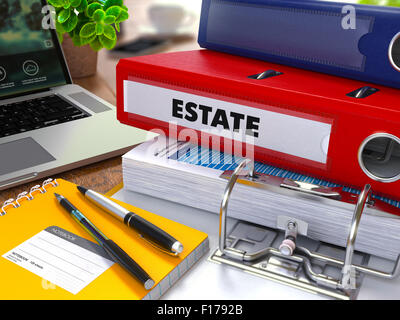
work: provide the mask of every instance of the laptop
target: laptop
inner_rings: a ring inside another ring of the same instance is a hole
[[[116,108],[105,101],[72,82],[64,56],[55,31],[51,29],[43,29],[42,24],[43,15],[41,9],[45,2],[40,0],[0,0],[0,191],[20,184],[54,175],[58,173],[125,153],[135,145],[146,140],[147,132],[120,124],[116,117]]]

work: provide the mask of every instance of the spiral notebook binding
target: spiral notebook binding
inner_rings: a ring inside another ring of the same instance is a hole
[[[34,199],[34,194],[39,193],[41,194],[46,193],[49,186],[53,187],[57,187],[59,185],[56,179],[54,179],[54,180],[50,178],[43,181],[42,185],[36,185],[31,188],[29,192],[25,191],[19,194],[16,199],[11,198],[11,199],[6,200],[1,208],[0,212],[0,216],[3,216],[7,214],[7,209],[11,208],[10,207],[14,208],[18,208],[21,206],[21,202],[24,201],[30,201]]]

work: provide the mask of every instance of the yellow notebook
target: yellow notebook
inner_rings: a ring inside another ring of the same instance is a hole
[[[64,180],[59,179],[54,181],[48,181],[40,188],[32,189],[33,200],[28,200],[30,194],[21,195],[19,200],[9,203],[3,210],[7,213],[0,217],[0,299],[157,299],[169,289],[188,269],[208,251],[208,236],[202,232],[141,209],[116,201],[125,208],[136,213],[169,233],[184,245],[184,251],[178,256],[172,256],[162,252],[144,240],[133,230],[129,228],[85,199],[73,184]],[[147,291],[141,283],[126,272],[123,268],[109,260],[102,250],[80,225],[59,205],[54,196],[54,192],[62,195],[72,202],[83,214],[107,236],[113,240],[145,270],[155,282],[155,286]],[[90,251],[73,243],[78,240],[89,246]],[[62,285],[53,285],[56,281]]]

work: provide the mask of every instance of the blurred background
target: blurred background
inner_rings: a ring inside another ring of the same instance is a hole
[[[122,28],[121,33],[118,37],[118,42],[117,47],[113,51],[101,50],[98,57],[98,73],[105,81],[108,87],[114,92],[116,81],[115,68],[120,58],[133,56],[166,52],[190,50],[198,49],[197,38],[202,0],[125,0],[125,4],[129,9],[130,18],[122,24]],[[357,3],[357,0],[342,1],[343,0],[335,0],[338,2]]]
[[[114,93],[115,91],[116,77],[115,72],[115,68],[120,58],[145,54],[176,51],[191,50],[199,48],[197,40],[201,7],[201,0],[125,0],[125,4],[129,9],[130,18],[122,24],[121,32],[116,49],[112,51],[102,50],[99,52],[98,63],[98,72],[107,83]],[[121,47],[128,46],[125,50],[120,50]]]

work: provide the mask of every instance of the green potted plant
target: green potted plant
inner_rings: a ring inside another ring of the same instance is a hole
[[[128,9],[124,4],[123,0],[48,0],[48,3],[54,7],[56,12],[55,20],[57,33],[61,43],[62,41],[64,51],[72,76],[76,78],[92,75],[96,72],[97,66],[97,52],[104,48],[110,50],[115,47],[117,40],[117,34],[120,30],[120,23],[129,18]]]

